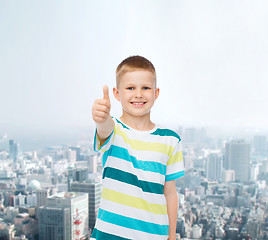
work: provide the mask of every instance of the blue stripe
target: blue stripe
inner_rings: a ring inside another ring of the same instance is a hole
[[[183,171],[168,175],[166,175],[165,181],[171,181],[179,178],[183,176],[184,176],[185,172],[184,169]]]
[[[99,210],[98,217],[100,219],[103,221],[120,226],[148,233],[152,234],[161,235],[168,235],[169,229],[169,225],[162,225],[148,222],[127,217],[117,214],[106,211],[100,208]]]
[[[109,155],[109,152],[110,148],[109,150],[104,152],[102,158],[102,166],[104,167],[107,161],[107,159]]]
[[[179,142],[180,140],[181,142],[181,139],[179,135],[175,132],[173,130],[167,129],[162,129],[158,128],[155,132],[151,133],[152,135],[167,136],[172,136],[177,138]]]
[[[121,159],[132,163],[134,168],[152,172],[157,173],[164,175],[166,174],[166,165],[157,162],[151,161],[147,161],[137,160],[137,158],[133,156],[130,155],[127,149],[113,145],[112,145],[109,150],[109,155],[113,157],[119,158]],[[107,156],[104,156],[107,158],[108,154]]]

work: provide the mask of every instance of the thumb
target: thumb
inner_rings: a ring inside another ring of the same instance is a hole
[[[103,88],[103,99],[110,100],[109,95],[109,90],[107,85],[106,84]]]
[[[109,100],[110,101],[109,93],[109,89],[107,85],[103,86],[103,99]]]

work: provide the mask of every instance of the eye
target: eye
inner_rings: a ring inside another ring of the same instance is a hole
[[[149,90],[151,88],[149,87],[143,87],[144,90]]]
[[[127,87],[127,90],[133,90],[135,88],[131,87]]]

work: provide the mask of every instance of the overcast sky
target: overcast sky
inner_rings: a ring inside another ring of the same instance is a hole
[[[266,128],[268,123],[268,13],[268,1],[226,0],[183,1],[175,0],[136,0],[130,1],[122,0],[92,1],[88,0],[72,1],[60,1],[50,0],[42,1],[0,0],[0,133],[12,131],[27,131],[65,129],[72,131],[92,125],[91,108],[94,99],[102,97],[102,86],[107,83],[111,91],[115,83],[115,68],[125,58],[132,55],[142,55],[151,60],[156,67],[160,91],[160,95],[152,111],[152,120],[162,124],[193,125],[246,126],[258,128]],[[119,116],[121,112],[120,105],[116,100],[112,100],[112,115]]]

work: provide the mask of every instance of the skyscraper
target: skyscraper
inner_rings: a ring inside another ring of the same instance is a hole
[[[249,179],[249,172],[250,152],[250,144],[245,142],[244,140],[234,140],[225,144],[225,165],[226,169],[230,169],[235,171],[236,180],[238,180],[242,182],[247,182]]]
[[[47,205],[39,208],[39,240],[58,240],[60,239],[65,240],[86,239],[88,235],[88,194],[82,193],[73,193],[69,192],[65,193],[64,192],[52,196],[47,198]]]
[[[68,161],[70,163],[75,163],[76,161],[77,156],[77,152],[76,151],[69,148],[66,152]]]
[[[50,189],[39,189],[36,191],[37,197],[37,207],[44,206],[46,205],[47,198],[50,194]]]
[[[13,162],[17,162],[18,160],[19,148],[19,144],[13,140],[10,140],[9,143],[9,159],[13,159]]]
[[[212,153],[208,155],[206,163],[206,177],[211,181],[220,181],[222,178],[222,156],[221,156],[218,154]]]
[[[70,188],[72,182],[84,182],[88,180],[88,169],[86,168],[72,168],[74,169],[69,169],[68,172],[68,191],[71,191]]]
[[[261,155],[266,153],[266,144],[267,146],[266,136],[254,136],[254,150],[255,154],[261,154]]]
[[[85,182],[81,183],[77,182],[72,182],[70,188],[72,192],[81,192],[88,193],[89,198],[88,198],[89,218],[89,228],[92,230],[94,227],[96,219],[100,204],[101,194],[101,183],[97,182]]]
[[[66,207],[65,208],[59,207],[46,207],[44,206],[39,208],[39,239],[42,240],[56,240],[58,239],[71,240],[71,224],[70,219],[71,221],[70,212],[70,208]]]
[[[76,161],[80,161],[80,155],[81,149],[80,151],[80,146],[75,146],[77,147],[72,146],[71,148],[70,146],[70,149],[75,151],[76,153]]]

